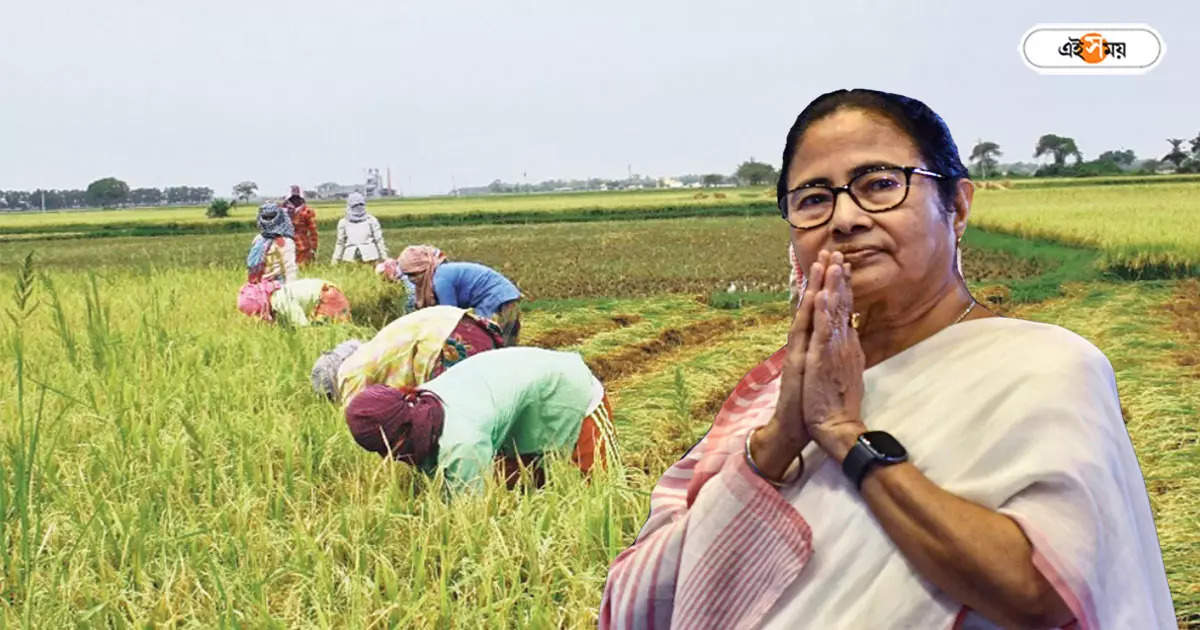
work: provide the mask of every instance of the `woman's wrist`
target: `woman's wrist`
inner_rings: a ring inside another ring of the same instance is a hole
[[[748,440],[748,454],[754,466],[761,475],[772,481],[783,482],[785,476],[795,460],[799,457],[804,444],[787,438],[773,421],[751,430]]]
[[[839,422],[825,431],[815,432],[813,438],[826,453],[837,462],[842,462],[853,447],[861,435],[869,430],[861,421],[857,420]]]

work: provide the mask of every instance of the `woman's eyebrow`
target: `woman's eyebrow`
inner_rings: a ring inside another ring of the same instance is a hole
[[[866,172],[880,168],[901,168],[890,162],[877,161],[875,162],[863,163],[851,169],[847,175],[846,182]],[[832,180],[826,177],[818,177],[805,180],[792,189],[815,185],[833,186]]]
[[[849,176],[851,179],[869,171],[884,168],[900,168],[898,165],[888,162],[879,161],[860,165],[850,171]]]

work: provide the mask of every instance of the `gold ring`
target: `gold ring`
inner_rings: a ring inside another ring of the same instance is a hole
[[[850,324],[852,328],[857,330],[859,327],[861,316],[859,312],[853,312],[850,318]]]

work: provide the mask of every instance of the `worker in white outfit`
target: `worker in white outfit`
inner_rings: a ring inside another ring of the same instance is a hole
[[[335,264],[341,261],[372,262],[388,258],[388,254],[381,227],[377,218],[367,212],[365,198],[361,193],[355,192],[349,195],[347,202],[346,216],[339,220],[337,227],[337,238],[331,262]]]

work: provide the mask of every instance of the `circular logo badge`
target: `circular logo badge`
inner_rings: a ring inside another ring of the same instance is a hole
[[[1107,55],[1106,48],[1107,42],[1101,34],[1092,32],[1084,35],[1080,39],[1081,43],[1079,57],[1084,61],[1090,64],[1100,63]]]

